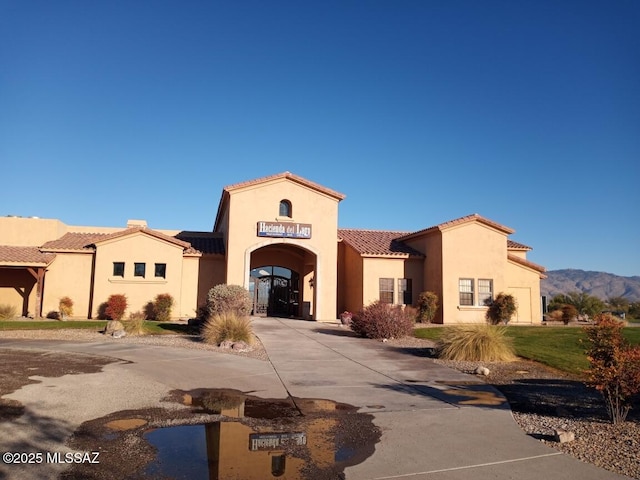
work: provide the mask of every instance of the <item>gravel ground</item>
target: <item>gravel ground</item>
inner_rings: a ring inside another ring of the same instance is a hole
[[[434,359],[438,363],[471,374],[480,364],[491,371],[485,380],[500,390],[509,401],[515,419],[525,433],[555,448],[586,462],[591,463],[607,470],[640,480],[640,406],[632,410],[625,424],[613,425],[608,422],[603,402],[598,392],[585,386],[580,379],[537,363],[523,360],[509,363],[453,362]],[[0,331],[0,338],[56,339],[71,341],[111,341],[125,343],[137,343],[209,350],[267,360],[266,352],[257,337],[250,352],[240,352],[202,343],[196,336],[170,335],[161,335],[130,337],[119,339],[104,336],[100,333],[83,330],[42,331]],[[433,341],[409,338],[400,340],[391,340],[386,344],[393,347],[425,349],[425,357],[433,346]],[[575,440],[567,443],[554,442],[553,437],[555,429],[569,430],[575,434]]]

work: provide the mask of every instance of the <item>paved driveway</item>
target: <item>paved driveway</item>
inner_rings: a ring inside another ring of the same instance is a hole
[[[541,478],[594,480],[624,478],[573,459],[524,434],[514,421],[506,403],[497,391],[478,382],[476,378],[438,365],[428,359],[396,351],[381,343],[357,338],[338,326],[293,320],[256,318],[253,326],[269,353],[270,362],[206,351],[119,343],[112,341],[84,343],[0,339],[0,347],[39,349],[103,355],[121,360],[104,368],[103,372],[42,379],[41,383],[27,386],[9,396],[24,404],[29,414],[11,425],[0,423],[0,445],[4,451],[13,448],[20,439],[27,441],[40,435],[39,420],[46,418],[47,426],[56,425],[58,437],[41,440],[40,447],[49,448],[84,421],[121,410],[151,407],[170,389],[233,388],[265,398],[301,397],[324,398],[354,405],[374,416],[374,422],[383,432],[374,454],[359,465],[347,468],[346,478],[363,480],[384,479],[502,479],[537,480]]]

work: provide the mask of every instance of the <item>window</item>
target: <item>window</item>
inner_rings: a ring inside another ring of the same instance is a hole
[[[478,279],[478,305],[485,305],[493,299],[493,295],[492,280],[490,279]]]
[[[392,304],[394,301],[394,278],[379,278],[379,288],[380,302],[384,303],[388,303]]]
[[[461,278],[459,281],[459,304],[461,305],[470,306],[474,304],[474,283],[473,279],[469,279]]]
[[[406,305],[412,305],[412,279],[402,279],[398,279],[398,303],[402,303]]]
[[[113,262],[113,276],[117,276],[124,277],[124,271],[125,263],[123,262]]]
[[[286,200],[282,200],[280,201],[279,212],[279,216],[282,217],[287,217],[292,218],[292,206],[290,201]]]
[[[134,263],[134,276],[137,277],[145,277],[146,264],[144,263]]]
[[[155,263],[155,277],[166,278],[166,264],[164,263]]]

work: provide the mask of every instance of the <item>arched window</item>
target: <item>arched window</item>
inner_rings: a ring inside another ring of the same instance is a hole
[[[282,217],[287,217],[292,218],[292,206],[290,201],[286,200],[282,200],[280,201],[279,210],[279,216]]]

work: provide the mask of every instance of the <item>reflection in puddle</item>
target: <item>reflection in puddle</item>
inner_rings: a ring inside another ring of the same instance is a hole
[[[102,418],[85,422],[75,434],[70,446],[79,450],[86,450],[100,442],[101,460],[99,465],[73,465],[65,474],[64,479],[96,478],[177,479],[241,479],[246,480],[283,479],[318,480],[344,478],[345,468],[362,462],[373,454],[381,432],[373,424],[373,415],[358,413],[356,407],[327,400],[294,398],[273,400],[262,399],[231,390],[194,390],[188,392],[176,391],[166,400],[184,405],[189,408],[162,408],[116,412]]]

